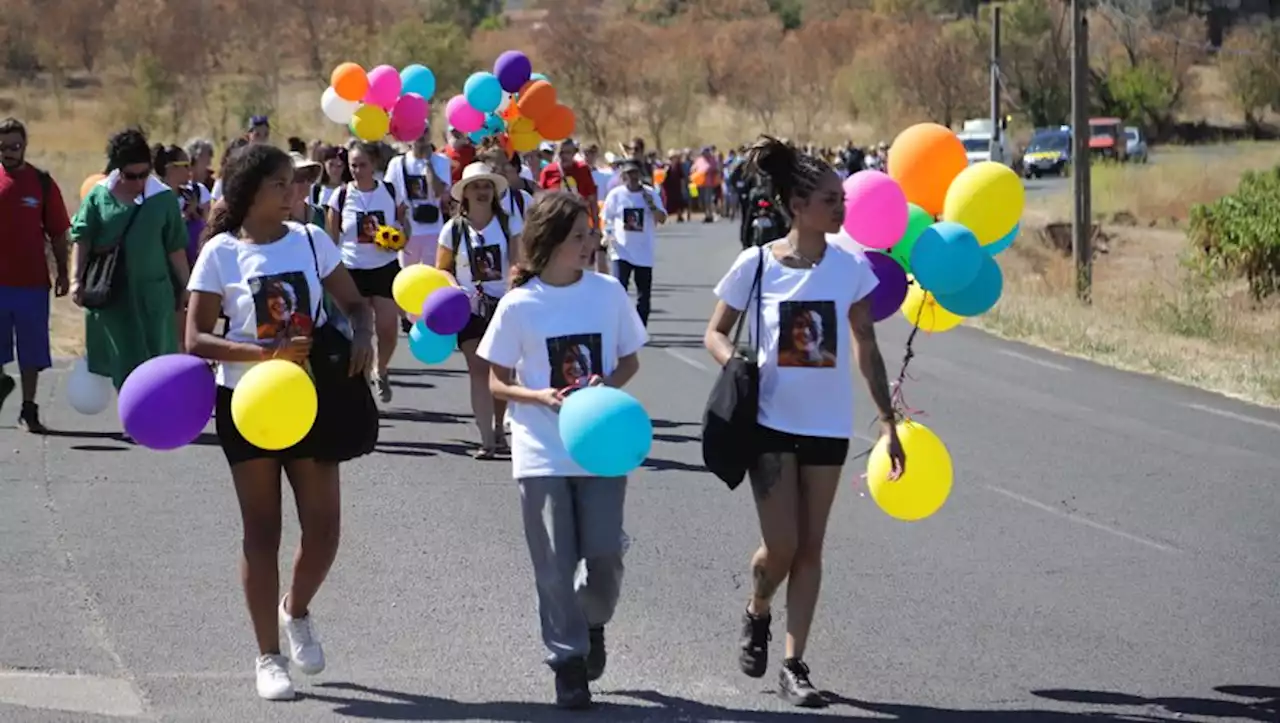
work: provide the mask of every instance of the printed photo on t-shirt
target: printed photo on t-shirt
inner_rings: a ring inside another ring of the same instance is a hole
[[[373,244],[380,226],[386,225],[385,213],[379,209],[374,211],[362,211],[356,213],[357,239],[357,244]]]
[[[198,214],[200,195],[198,189],[192,184],[186,184],[177,189],[183,218],[188,221],[194,219]]]
[[[409,201],[413,202],[428,201],[428,188],[425,176],[413,175],[406,175],[404,179],[405,188]]]
[[[643,232],[645,219],[645,209],[641,208],[625,208],[622,212],[623,227],[625,231],[632,232]]]
[[[567,335],[548,339],[546,343],[551,371],[551,384],[553,388],[560,389],[577,385],[585,385],[590,376],[602,374],[602,335],[598,333]]]
[[[249,279],[248,285],[254,301],[256,321],[256,337],[261,340],[271,340],[310,335],[312,331],[310,288],[305,274],[299,270]]]
[[[499,281],[503,279],[502,266],[502,248],[497,245],[478,245],[471,248],[472,272],[473,278],[479,281]]]
[[[779,316],[778,367],[835,367],[837,362],[838,330],[834,301],[789,301],[780,303]]]

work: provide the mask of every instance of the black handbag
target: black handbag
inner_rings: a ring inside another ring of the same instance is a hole
[[[89,249],[90,256],[84,268],[83,275],[80,280],[82,292],[82,307],[89,309],[101,309],[112,305],[120,296],[126,284],[124,243],[128,233],[142,209],[143,203],[136,203],[119,237],[108,248],[97,250]]]
[[[468,231],[471,224],[461,217],[455,221],[452,232],[455,250],[459,244],[465,243],[467,256],[476,290],[476,298],[473,304],[472,314],[487,321],[491,319],[495,312],[500,299],[484,292],[483,282],[476,277],[475,253],[471,241],[471,235]],[[506,223],[500,219],[504,235],[509,239]]]
[[[311,348],[308,359],[317,392],[318,406],[316,420],[312,430],[316,459],[331,462],[343,462],[372,453],[379,439],[379,413],[367,380],[363,375],[351,376],[349,372],[353,343],[342,323],[345,319],[323,291],[316,307],[316,320],[324,307],[327,314],[326,323],[313,328]],[[318,280],[322,280],[311,232],[307,226],[307,236],[312,251]]]
[[[747,310],[740,316],[732,341],[735,352],[723,367],[711,391],[704,414],[702,428],[702,450],[704,466],[732,490],[741,484],[756,455],[755,439],[759,404],[759,336],[762,331],[761,301],[764,248],[758,248],[758,263],[749,297],[754,297],[757,328],[750,358],[742,354],[738,344],[746,322]]]

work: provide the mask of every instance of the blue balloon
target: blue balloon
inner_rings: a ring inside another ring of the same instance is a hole
[[[482,128],[481,130],[470,132],[472,133],[466,134],[473,144],[478,144],[484,140],[489,134]]]
[[[982,264],[977,275],[971,283],[961,291],[949,294],[934,294],[938,304],[948,311],[959,316],[971,317],[980,315],[990,310],[997,302],[1002,294],[1003,282],[1002,270],[992,256],[983,256]]]
[[[503,90],[500,82],[496,76],[488,72],[478,72],[471,75],[467,80],[464,86],[464,95],[469,105],[479,111],[489,113],[497,110],[503,99]]]
[[[495,113],[488,113],[486,117],[484,125],[482,129],[490,135],[496,135],[506,131],[506,124],[504,120]]]
[[[984,258],[990,258],[982,249],[973,233],[966,227],[958,223],[942,221],[934,224],[924,230],[918,238],[911,252],[910,267],[916,279],[924,289],[936,295],[959,292],[967,287],[979,273]]]
[[[409,334],[409,348],[414,357],[425,364],[438,364],[444,362],[452,353],[457,346],[457,334],[443,335],[432,332],[420,318],[413,326]]]
[[[433,72],[428,68],[419,64],[415,64],[405,67],[400,73],[402,89],[402,94],[414,93],[429,101],[434,95],[436,88],[436,79]]]
[[[546,75],[542,73],[535,72],[530,75],[530,81],[541,80],[550,83],[550,79]]]
[[[994,256],[1009,248],[1016,239],[1020,231],[1020,224],[1017,224],[1007,235],[992,243],[982,247],[990,256]]]
[[[622,390],[604,386],[582,388],[569,394],[561,407],[559,415],[559,429],[562,441],[571,458],[592,476],[613,477],[626,475],[641,465],[649,453],[653,438],[653,427],[651,419],[639,401]]]

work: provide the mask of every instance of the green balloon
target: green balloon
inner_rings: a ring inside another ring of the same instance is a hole
[[[921,207],[912,203],[908,203],[909,215],[907,228],[903,236],[896,244],[886,251],[889,256],[899,263],[907,273],[911,273],[910,262],[911,253],[917,240],[924,230],[934,223],[933,217]]]

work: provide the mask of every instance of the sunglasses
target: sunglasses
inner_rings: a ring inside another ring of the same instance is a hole
[[[121,177],[126,180],[131,181],[137,181],[147,179],[151,174],[151,170],[149,167],[146,171],[136,172],[121,171]]]
[[[25,143],[21,142],[12,142],[14,143],[0,144],[0,151],[7,152],[13,152],[22,151],[25,147]]]

